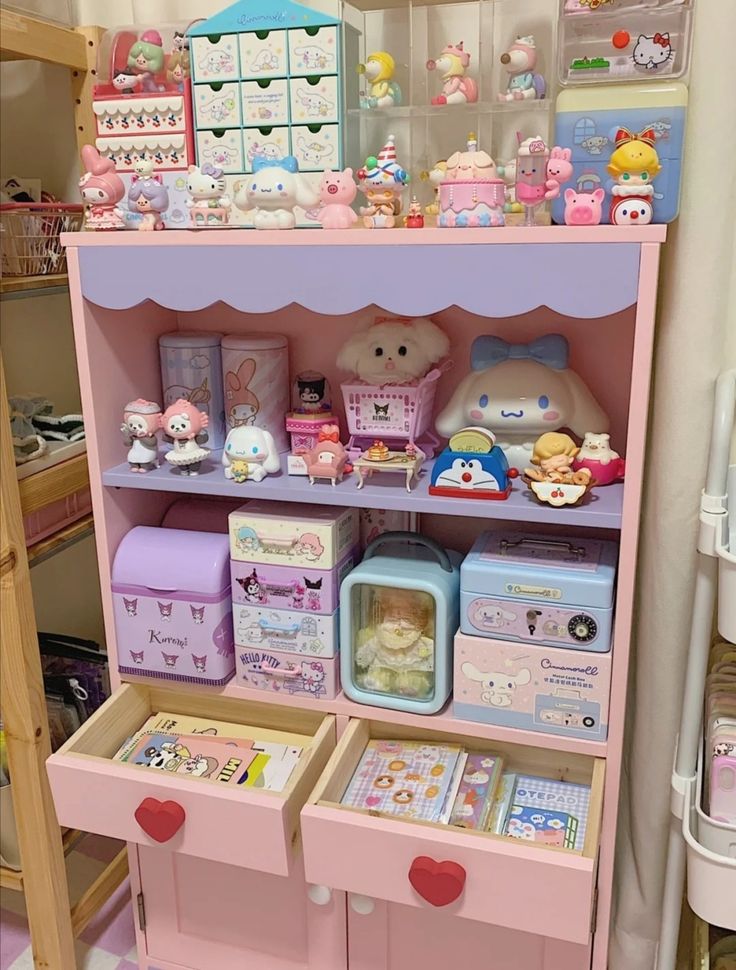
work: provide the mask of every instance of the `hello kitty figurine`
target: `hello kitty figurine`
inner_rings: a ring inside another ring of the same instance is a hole
[[[669,32],[664,34],[656,32],[651,36],[640,34],[634,47],[632,57],[635,70],[650,77],[659,74],[666,73],[665,68],[671,61],[674,55]]]
[[[351,207],[357,193],[357,187],[353,180],[353,168],[347,168],[341,172],[325,171],[319,188],[320,208],[317,213],[316,218],[325,229],[349,229],[357,222],[358,216]]]
[[[129,448],[127,457],[131,472],[144,473],[159,466],[157,433],[161,426],[161,409],[159,404],[139,398],[125,405],[121,430],[126,444]]]
[[[573,462],[573,470],[588,469],[598,486],[604,486],[623,479],[625,475],[625,460],[621,458],[617,452],[610,448],[610,435],[606,433],[599,433],[585,432],[583,443]]]
[[[280,459],[272,435],[264,429],[246,425],[240,425],[231,429],[226,438],[222,459],[226,479],[241,483],[249,480],[260,482],[269,474],[274,474],[280,471]]]
[[[294,229],[296,224],[293,208],[297,206],[307,209],[317,206],[319,196],[299,172],[297,159],[291,155],[277,160],[258,156],[252,162],[253,174],[243,181],[235,197],[235,204],[242,210],[255,210],[254,225],[256,229]]]
[[[125,228],[124,216],[118,206],[125,194],[125,185],[115,170],[115,164],[111,159],[102,157],[97,149],[91,145],[85,145],[80,152],[85,171],[78,184],[85,208],[84,228],[91,230],[112,230]]]
[[[337,356],[337,366],[346,371],[351,371],[360,381],[379,386],[413,383],[423,378],[434,364],[446,356],[450,348],[449,338],[434,321],[424,318],[417,318],[412,320],[380,319],[366,330],[354,333],[343,346]]]
[[[183,475],[194,476],[198,475],[202,462],[210,454],[209,450],[200,446],[208,440],[207,428],[209,421],[208,415],[198,409],[190,402],[180,398],[164,412],[160,419],[160,425],[166,436],[173,441],[173,449],[165,454],[165,459]]]
[[[510,344],[498,336],[487,335],[476,338],[471,347],[471,373],[461,381],[449,402],[436,419],[437,433],[449,438],[466,426],[478,426],[492,431],[496,437],[496,444],[503,449],[510,467],[522,472],[531,464],[535,440],[546,432],[567,428],[581,437],[589,427],[609,428],[608,417],[579,375],[568,367],[569,347],[567,339],[559,334],[548,334],[526,344]]]
[[[231,206],[231,201],[227,193],[222,169],[217,168],[206,162],[201,168],[192,164],[188,167],[186,204],[190,213],[190,221],[193,226],[223,225],[228,223]]]

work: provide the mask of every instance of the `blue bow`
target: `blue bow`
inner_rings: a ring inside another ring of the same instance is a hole
[[[475,338],[471,348],[471,366],[473,370],[483,370],[508,360],[519,360],[530,359],[556,370],[562,370],[567,367],[569,348],[567,339],[559,334],[548,334],[526,344],[511,344],[496,336],[486,335]]]
[[[299,172],[297,159],[293,156],[285,156],[284,158],[278,159],[262,156],[256,156],[253,160],[252,166],[254,173],[264,168],[273,167],[281,168],[293,173]]]

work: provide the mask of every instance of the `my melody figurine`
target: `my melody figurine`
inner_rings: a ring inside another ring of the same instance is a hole
[[[310,484],[314,484],[317,479],[327,479],[333,486],[342,481],[348,461],[348,451],[340,441],[339,428],[337,424],[323,426],[319,431],[317,441],[313,448],[304,454],[304,459]]]
[[[646,225],[652,222],[653,216],[654,180],[661,170],[657,152],[654,147],[655,131],[651,127],[637,134],[621,126],[615,134],[615,147],[607,167],[608,172],[616,180],[611,190],[612,199],[610,211],[610,222],[614,225]]]
[[[574,471],[588,470],[598,486],[605,486],[625,478],[625,461],[610,446],[610,435],[606,433],[599,433],[585,432],[582,445],[573,459],[572,466]]]
[[[296,221],[293,211],[296,205],[308,209],[317,205],[319,197],[308,181],[299,173],[298,162],[294,155],[278,159],[257,155],[252,162],[253,173],[244,179],[235,197],[235,205],[244,211],[255,210],[254,224],[256,229],[295,229]]]
[[[113,230],[125,228],[125,220],[122,212],[117,206],[126,193],[123,181],[116,172],[114,163],[111,159],[102,157],[97,149],[91,145],[84,145],[81,151],[81,157],[86,172],[79,181],[79,187],[85,208],[85,228],[92,230]]]
[[[143,473],[159,467],[158,454],[158,441],[157,434],[161,426],[161,407],[156,403],[140,398],[126,404],[124,409],[121,430],[125,443],[129,448],[127,457],[131,472]]]
[[[360,100],[360,108],[376,108],[395,107],[400,105],[402,100],[401,90],[399,86],[393,79],[395,68],[395,62],[393,56],[385,51],[379,51],[369,54],[365,64],[359,64],[357,70],[359,74],[364,75],[369,85],[367,94],[361,95]]]
[[[351,228],[357,221],[358,217],[351,206],[357,194],[357,187],[353,179],[353,168],[347,168],[341,172],[325,171],[319,186],[319,198],[320,206],[316,214],[316,220],[326,229],[344,229]]]
[[[524,207],[525,215],[524,226],[532,226],[536,224],[536,208],[545,202],[555,199],[560,193],[561,184],[572,176],[571,150],[554,147],[551,152],[540,135],[521,140],[518,148],[516,166],[515,199]]]
[[[277,474],[280,470],[280,458],[272,435],[267,430],[249,425],[238,425],[230,430],[227,436],[222,456],[225,478],[240,483],[251,480],[259,483],[269,474]]]
[[[195,226],[224,225],[228,223],[232,203],[227,193],[222,169],[217,168],[206,162],[201,168],[195,165],[189,165],[187,177],[187,194],[186,205],[189,210],[191,224]]]
[[[459,384],[449,402],[436,419],[437,432],[448,438],[468,425],[485,428],[493,432],[511,467],[523,472],[532,462],[535,440],[547,432],[566,428],[581,437],[590,426],[606,430],[609,424],[608,418],[580,376],[568,367],[569,347],[567,339],[559,334],[548,334],[525,344],[511,344],[493,334],[477,337],[471,347],[471,371]]]
[[[165,459],[183,475],[194,476],[198,475],[202,462],[210,454],[209,450],[201,447],[208,439],[207,427],[209,422],[208,415],[198,409],[187,400],[179,399],[166,409],[159,422],[165,434],[173,443],[173,448],[165,454]]]
[[[470,54],[464,50],[464,45],[461,41],[458,45],[448,44],[436,60],[429,59],[426,64],[427,71],[439,70],[442,74],[443,87],[441,93],[431,99],[431,104],[437,106],[448,104],[476,103],[478,99],[478,89],[476,81],[466,73],[470,62]]]
[[[360,183],[359,188],[366,198],[366,205],[359,208],[365,228],[393,228],[396,224],[396,218],[401,212],[401,197],[410,179],[408,172],[398,164],[395,145],[395,136],[390,134],[386,143],[377,156],[369,156],[357,174]]]
[[[504,225],[505,184],[498,174],[495,163],[487,152],[479,150],[476,136],[472,131],[468,137],[466,152],[456,152],[447,159],[445,176],[439,187],[439,211],[438,226],[443,227],[491,227]]]
[[[573,466],[574,460],[580,449],[572,438],[567,434],[555,432],[548,432],[539,437],[535,443],[531,460],[534,467],[529,467],[524,470],[523,479],[537,499],[541,502],[556,507],[578,504],[596,483],[590,470],[585,467],[575,471]]]
[[[138,230],[145,231],[163,230],[165,226],[162,217],[169,207],[169,199],[168,192],[159,175],[152,174],[141,177],[134,173],[128,193],[128,204],[131,211],[139,213],[142,217],[138,225]]]
[[[506,92],[497,94],[498,101],[505,102],[532,99],[544,99],[546,92],[546,83],[544,77],[534,71],[537,64],[537,50],[533,35],[517,37],[516,41],[500,57],[501,63],[509,75]]]

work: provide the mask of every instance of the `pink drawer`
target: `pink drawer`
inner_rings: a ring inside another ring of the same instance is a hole
[[[126,684],[121,687],[47,763],[47,768],[59,823],[65,826],[112,837],[146,846],[162,846],[173,852],[284,876],[292,869],[299,814],[334,748],[335,718],[305,711],[220,697]],[[135,732],[151,714],[160,711],[192,715],[256,726],[260,738],[308,747],[283,793],[254,790],[232,790],[203,779],[193,780],[110,759],[125,739]],[[165,811],[164,827],[184,818],[176,832],[162,842],[147,836],[134,815],[146,798],[149,810],[160,811],[160,803],[173,802],[181,808]]]
[[[591,934],[605,762],[587,756],[544,751],[515,745],[487,744],[476,739],[407,728],[356,719],[351,721],[302,813],[301,823],[307,881],[383,901],[436,911],[410,884],[409,873],[414,861],[424,856],[437,863],[453,862],[451,879],[460,887],[453,901],[441,905],[440,911],[459,917],[565,941],[586,944]],[[592,793],[585,846],[581,853],[443,825],[377,816],[359,810],[343,808],[338,804],[370,737],[395,738],[404,736],[425,740],[461,741],[468,749],[491,747],[504,755],[511,770],[520,770],[592,784]],[[429,881],[447,888],[447,872],[430,872]],[[456,873],[464,871],[464,885]]]

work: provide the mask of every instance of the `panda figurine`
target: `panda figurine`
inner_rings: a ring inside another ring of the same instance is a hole
[[[518,476],[518,470],[510,468],[503,450],[495,445],[495,437],[489,430],[477,427],[469,427],[461,430],[450,438],[448,445],[435,460],[432,470],[429,494],[457,498],[506,500],[511,492],[511,480]]]

